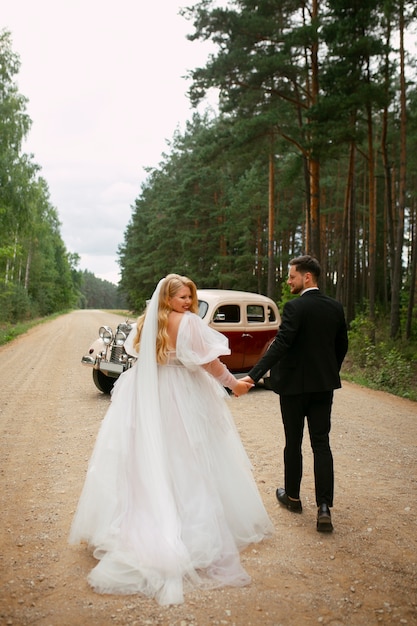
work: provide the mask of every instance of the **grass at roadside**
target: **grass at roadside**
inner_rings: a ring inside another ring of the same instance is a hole
[[[371,322],[370,318],[364,314],[358,314],[356,318],[351,322],[349,332],[349,348],[347,356],[343,364],[342,373],[345,379],[373,389],[381,390],[410,400],[417,401],[417,349],[416,332],[413,339],[407,340],[400,337],[395,340],[390,337],[389,318],[381,316],[377,321]]]
[[[349,372],[344,372],[342,369],[342,380],[344,380],[355,383],[364,387],[381,391],[385,391],[394,395],[417,402],[417,372],[414,372],[414,376],[408,384],[394,385],[392,386],[375,382],[366,375],[366,373],[361,373],[358,369],[355,373]]]
[[[50,321],[71,311],[65,310],[45,317],[19,322],[15,324],[7,323],[0,323],[0,346],[8,343],[37,325]],[[129,311],[121,310],[105,310],[106,312],[121,316],[130,320],[136,320],[136,315]]]
[[[24,334],[33,327],[38,325],[52,320],[68,312],[69,311],[65,311],[45,317],[38,318],[14,324],[6,323],[0,324],[0,346],[6,344],[21,335]]]

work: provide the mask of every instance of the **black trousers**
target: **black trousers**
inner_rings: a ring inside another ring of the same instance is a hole
[[[303,470],[302,445],[305,418],[307,418],[310,440],[314,458],[315,493],[317,506],[326,503],[329,507],[333,506],[334,482],[333,455],[330,448],[329,437],[331,425],[331,410],[333,399],[333,391],[315,392],[292,395],[280,395],[280,403],[285,435],[284,462],[285,488],[287,495],[293,498],[300,498],[300,488]]]

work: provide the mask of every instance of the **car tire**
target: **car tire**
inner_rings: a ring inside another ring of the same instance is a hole
[[[108,377],[99,370],[93,368],[93,380],[97,388],[102,392],[106,394],[110,394],[113,388],[114,384],[117,379]]]

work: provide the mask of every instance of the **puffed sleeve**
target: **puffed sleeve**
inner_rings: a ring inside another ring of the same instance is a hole
[[[133,325],[132,323],[132,328],[124,344],[124,348],[127,354],[129,354],[129,355],[137,358],[139,356],[137,350],[134,348],[133,343],[136,336],[137,330],[137,325],[135,322]]]
[[[187,368],[194,368],[209,363],[222,355],[229,355],[231,352],[228,345],[228,339],[222,334],[206,325],[198,315],[188,312],[184,314],[179,327],[176,348],[176,356]]]

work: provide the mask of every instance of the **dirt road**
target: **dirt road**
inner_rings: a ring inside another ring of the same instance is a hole
[[[335,395],[332,438],[336,475],[336,499],[333,511],[334,534],[324,536],[316,531],[311,451],[306,435],[304,447],[305,470],[302,487],[303,515],[294,515],[276,504],[275,489],[282,484],[282,432],[277,395],[259,387],[240,399],[230,398],[231,408],[245,446],[253,463],[255,476],[276,531],[274,538],[243,552],[242,563],[254,579],[250,587],[189,594],[184,605],[164,608],[141,596],[100,596],[90,589],[85,578],[95,562],[86,546],[69,546],[66,540],[100,422],[110,401],[93,386],[91,371],[81,366],[80,359],[103,323],[112,325],[118,317],[97,311],[77,311],[42,325],[0,349],[2,384],[0,392],[0,484],[1,506],[0,548],[0,625],[78,626],[135,625],[194,626],[218,625],[233,626],[275,626],[417,624],[417,404],[347,383]]]

